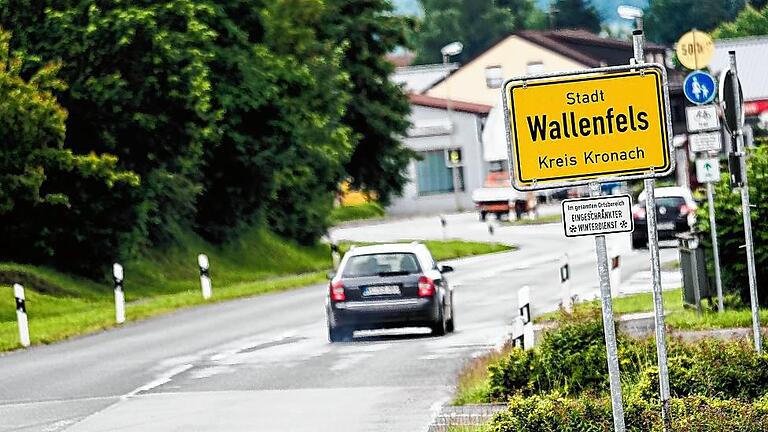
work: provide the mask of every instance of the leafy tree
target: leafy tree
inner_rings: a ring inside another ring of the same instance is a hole
[[[555,28],[562,29],[584,29],[594,33],[599,33],[601,26],[601,22],[599,14],[595,8],[588,2],[584,0],[557,0],[553,6],[555,14]]]
[[[744,10],[740,12],[734,21],[720,24],[713,32],[713,37],[717,39],[732,38],[752,36],[768,35],[768,6],[759,11],[749,5]]]
[[[444,46],[454,41],[460,41],[464,46],[464,50],[459,56],[451,57],[453,61],[463,62],[486,49],[495,41],[517,28],[514,15],[509,9],[500,6],[495,0],[489,1],[463,0],[421,0],[422,6],[425,12],[425,16],[416,36],[417,63],[438,63],[442,61],[440,49]]]
[[[659,43],[668,44],[674,43],[686,32],[694,28],[704,31],[710,31],[723,22],[732,20],[745,5],[745,0],[652,0],[645,12],[645,28],[649,40]]]
[[[344,123],[352,130],[355,148],[345,169],[353,187],[376,194],[382,203],[388,203],[392,195],[399,195],[407,181],[406,169],[414,153],[402,145],[401,139],[409,126],[407,117],[410,110],[408,101],[400,87],[388,79],[394,69],[393,65],[385,59],[385,55],[408,44],[406,35],[412,30],[412,20],[394,15],[390,0],[329,0],[329,36],[336,45],[344,47],[341,66],[350,79],[352,96],[345,107]]]
[[[120,167],[136,172],[142,179],[141,188],[129,191],[103,210],[117,218],[129,209],[137,214],[134,236],[125,245],[126,250],[134,250],[145,240],[169,241],[175,226],[185,223],[193,214],[200,187],[198,179],[203,147],[215,137],[215,114],[211,108],[209,56],[203,47],[217,36],[204,22],[214,12],[210,5],[192,0],[179,0],[122,2],[78,0],[0,0],[0,22],[13,31],[12,47],[22,48],[42,61],[59,60],[62,65],[60,75],[70,86],[59,94],[59,100],[69,113],[65,146],[79,152],[106,152],[118,156]]]
[[[220,141],[206,149],[204,190],[197,216],[197,228],[207,237],[221,241],[242,226],[266,220],[274,230],[306,243],[314,241],[325,229],[334,191],[343,177],[343,165],[348,159],[351,148],[349,131],[341,121],[348,94],[348,81],[340,66],[341,50],[330,41],[319,37],[318,30],[326,18],[327,8],[319,0],[266,0],[260,1],[230,0],[217,2],[217,15],[211,19],[211,26],[220,35],[212,45],[213,58],[211,62],[214,107],[223,113],[219,123]]]
[[[117,189],[130,189],[138,185],[139,179],[134,173],[116,170],[117,160],[113,155],[77,154],[64,145],[67,113],[58,103],[52,92],[66,90],[66,85],[57,76],[60,63],[48,63],[36,70],[28,70],[29,79],[25,80],[21,75],[27,54],[10,51],[10,34],[0,29],[0,238],[0,259],[40,262],[63,266],[75,265],[74,270],[86,271],[84,264],[97,264],[109,258],[107,247],[117,245],[121,235],[120,228],[104,231],[98,205],[82,200],[81,191],[85,189],[99,190],[106,195]],[[123,227],[122,233],[131,228]]]
[[[545,12],[538,8],[536,4],[531,0],[496,0],[499,6],[508,10],[512,13],[515,25],[517,29],[545,29],[549,26],[548,16]]]

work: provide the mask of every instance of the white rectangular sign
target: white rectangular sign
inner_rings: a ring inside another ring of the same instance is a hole
[[[719,152],[722,147],[722,135],[718,130],[713,132],[709,132],[697,133],[689,135],[690,150],[694,152],[707,152],[714,151]]]
[[[696,167],[697,181],[700,183],[716,183],[720,181],[720,173],[719,158],[707,158],[705,159],[696,159]]]
[[[563,224],[566,237],[573,237],[597,235],[625,232],[631,232],[634,228],[631,207],[631,197],[626,195],[562,200]]]
[[[715,105],[703,105],[701,106],[691,106],[686,108],[686,115],[688,131],[693,132],[710,131],[720,129],[719,117]]]

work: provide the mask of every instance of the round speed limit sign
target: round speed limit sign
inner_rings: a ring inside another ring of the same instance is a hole
[[[693,70],[698,70],[706,67],[710,62],[714,53],[714,44],[712,38],[706,33],[697,30],[693,30],[684,34],[678,41],[676,47],[676,51],[677,57],[681,64],[687,68]]]

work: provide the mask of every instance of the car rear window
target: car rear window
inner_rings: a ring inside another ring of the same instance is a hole
[[[657,206],[672,207],[679,207],[685,203],[684,198],[680,197],[661,197],[656,199]]]
[[[360,277],[393,274],[405,274],[420,273],[420,268],[416,256],[411,253],[382,253],[378,254],[358,255],[350,257],[346,264],[342,273],[342,277]]]

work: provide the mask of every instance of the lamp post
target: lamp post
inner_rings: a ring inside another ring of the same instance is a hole
[[[618,15],[622,18],[635,21],[637,31],[638,30],[643,30],[643,18],[644,14],[643,10],[637,7],[625,5],[619,5],[617,10]]]
[[[455,56],[461,53],[463,49],[463,45],[461,42],[455,41],[444,46],[441,50],[444,65],[447,69],[449,63],[450,57]],[[455,147],[454,139],[453,114],[453,110],[451,96],[451,82],[448,80],[447,112],[450,126],[449,137],[449,142],[451,150]],[[455,201],[457,211],[462,211],[460,192],[459,166],[453,165],[451,167],[452,170],[453,186]]]

